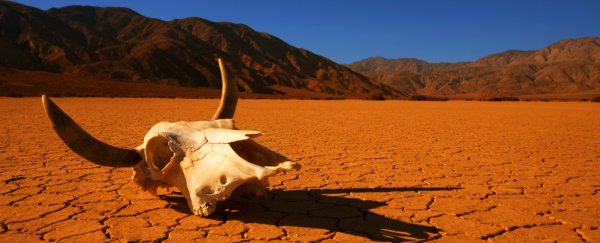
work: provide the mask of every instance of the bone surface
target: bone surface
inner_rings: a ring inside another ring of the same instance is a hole
[[[260,146],[256,146],[250,139],[259,135],[259,131],[233,130],[233,120],[216,120],[214,121],[184,122],[171,123],[165,122],[159,123],[152,127],[145,137],[144,142],[138,149],[144,154],[145,160],[135,167],[134,180],[151,192],[157,191],[153,181],[163,181],[180,189],[186,198],[191,211],[197,215],[209,216],[215,209],[217,202],[227,199],[238,186],[253,180],[264,181],[267,177],[283,171],[298,168],[297,164],[274,152]],[[250,194],[261,194],[257,191]]]

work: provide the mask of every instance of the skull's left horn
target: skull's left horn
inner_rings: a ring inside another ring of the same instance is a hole
[[[98,165],[114,167],[130,167],[135,165],[142,159],[136,150],[119,148],[110,145],[100,141],[93,137],[79,126],[50,99],[42,94],[42,101],[44,108],[54,130],[70,149],[82,157]]]

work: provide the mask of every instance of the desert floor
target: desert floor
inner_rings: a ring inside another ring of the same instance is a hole
[[[207,218],[191,215],[183,198],[176,190],[162,189],[157,197],[144,192],[130,180],[131,169],[101,167],[86,161],[69,150],[51,129],[38,98],[0,98],[0,242],[31,242],[39,240],[98,241],[183,241],[205,239],[215,242],[264,240],[350,242],[374,240],[401,241],[405,240],[474,241],[525,241],[554,240],[571,242],[600,240],[600,104],[577,102],[459,102],[357,101],[240,100],[235,120],[238,127],[266,132],[258,141],[302,164],[302,170],[272,177],[269,197],[262,201],[229,200],[220,203],[216,213]],[[140,144],[147,130],[158,121],[199,120],[210,118],[219,100],[88,98],[61,98],[55,100],[73,119],[99,139],[120,147],[133,147]]]

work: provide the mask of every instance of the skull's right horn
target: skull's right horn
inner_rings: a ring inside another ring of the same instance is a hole
[[[234,115],[237,103],[238,97],[237,93],[238,89],[237,86],[237,82],[230,82],[228,79],[228,73],[221,59],[219,57],[218,61],[220,69],[222,80],[222,92],[220,104],[217,110],[213,116],[211,120],[224,119],[232,119]]]
[[[42,101],[44,108],[54,130],[70,149],[79,155],[88,160],[99,165],[114,167],[132,167],[142,159],[136,150],[119,148],[100,141],[93,137],[79,126],[50,99],[42,94]]]

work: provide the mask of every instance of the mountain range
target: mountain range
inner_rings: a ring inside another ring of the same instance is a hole
[[[587,97],[600,94],[600,38],[587,37],[576,39],[566,39],[536,51],[522,51],[512,50],[487,56],[472,62],[446,63],[429,63],[425,61],[412,58],[394,59],[387,59],[379,57],[368,58],[348,65],[352,69],[367,76],[374,82],[387,85],[403,95],[412,95],[416,94],[445,97],[470,98],[513,97]]]
[[[379,57],[368,58],[348,65],[342,65],[304,49],[294,47],[272,35],[256,31],[245,25],[225,22],[218,23],[199,18],[189,18],[166,21],[143,16],[127,8],[78,6],[49,9],[45,11],[13,2],[0,0],[0,95],[17,96],[29,96],[43,93],[67,96],[133,96],[214,97],[219,95],[220,79],[216,58],[222,58],[243,95],[248,97],[299,98],[401,98],[418,94],[443,97],[472,98],[507,96],[555,96],[584,97],[600,94],[600,38],[591,37],[564,40],[537,51],[509,51],[488,56],[472,62],[448,63],[430,63],[416,59],[387,59]]]

